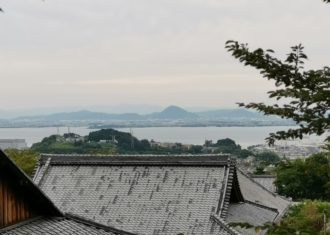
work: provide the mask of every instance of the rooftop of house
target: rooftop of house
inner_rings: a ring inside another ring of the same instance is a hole
[[[14,235],[41,234],[91,234],[128,235],[133,234],[127,232],[99,224],[89,220],[75,216],[63,214],[54,204],[25,173],[20,170],[13,161],[11,161],[0,149],[0,234],[5,235],[16,234]]]
[[[84,155],[62,155],[42,154],[33,179],[61,211],[78,215],[104,225],[138,234],[176,234],[180,232],[187,234],[239,234],[236,230],[231,229],[226,223],[239,221],[258,225],[262,223],[275,220],[283,214],[290,202],[272,193],[245,175],[236,170],[235,160],[228,155],[113,155],[104,156]],[[252,231],[240,230],[246,234]]]

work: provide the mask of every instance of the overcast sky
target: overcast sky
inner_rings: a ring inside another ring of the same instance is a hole
[[[227,40],[233,39],[248,43],[254,47],[273,48],[282,59],[292,46],[301,43],[305,46],[309,59],[308,66],[316,69],[330,64],[330,33],[328,26],[330,19],[330,6],[318,0],[119,0],[1,0],[0,5],[5,12],[0,15],[0,27],[1,31],[0,44],[0,109],[26,109],[44,107],[74,106],[81,107],[126,104],[145,104],[165,106],[171,104],[176,104],[182,106],[235,107],[235,102],[246,101],[267,101],[266,91],[274,88],[272,83],[264,79],[253,68],[247,68],[231,57],[224,47]]]

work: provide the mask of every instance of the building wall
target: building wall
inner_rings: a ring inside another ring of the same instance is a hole
[[[1,177],[0,180],[0,228],[3,227],[7,226],[32,217],[34,213],[33,214],[30,208],[30,207],[24,198],[20,196],[21,194],[11,186],[12,185],[5,181],[3,177]]]

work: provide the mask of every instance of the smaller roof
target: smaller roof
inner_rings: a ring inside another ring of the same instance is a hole
[[[267,222],[271,222],[275,220],[279,214],[277,209],[271,208],[247,201],[243,203],[234,203],[230,204],[227,217],[226,216],[226,221],[238,231],[245,235],[255,235],[255,228],[244,228],[240,226],[235,226],[235,224],[243,224],[247,223],[254,226],[264,226]],[[266,232],[265,230],[260,232],[261,235]]]
[[[75,216],[67,215],[62,217],[37,217],[5,228],[0,230],[0,234],[5,235],[21,235],[32,234],[36,235],[53,234],[70,235],[74,234],[85,235],[134,235],[134,234],[119,230],[109,227],[101,225],[91,221],[81,218]]]
[[[290,200],[271,191],[253,179],[242,171],[238,170],[237,174],[240,185],[241,190],[244,197],[245,201],[249,201],[269,208],[276,208],[280,214],[276,218],[276,220],[280,219],[284,215],[291,204]]]
[[[62,213],[60,211],[52,202],[35,184],[20,168],[18,168],[14,162],[6,156],[4,152],[0,150],[0,179],[7,181],[11,185],[16,188],[20,195],[24,195],[24,199],[28,202],[29,205],[41,215],[58,216],[62,216]]]

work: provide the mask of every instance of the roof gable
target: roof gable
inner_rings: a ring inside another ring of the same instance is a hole
[[[40,189],[31,181],[27,175],[23,172],[0,150],[0,227],[4,227],[35,216],[45,215],[60,216],[61,212],[56,207]]]

